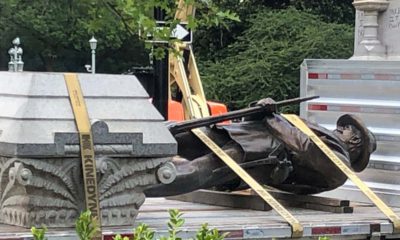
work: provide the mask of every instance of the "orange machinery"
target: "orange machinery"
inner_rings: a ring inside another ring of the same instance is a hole
[[[191,43],[175,43],[174,48],[180,53],[179,56],[172,54],[169,57],[169,83],[168,106],[168,120],[176,121],[180,121],[205,117],[212,115],[218,115],[227,112],[227,108],[224,104],[207,101],[204,92],[202,84],[192,48]],[[175,15],[175,19],[178,19],[182,22],[187,22],[188,16],[193,15],[195,10],[193,5],[186,5],[184,0],[179,0],[178,10]]]

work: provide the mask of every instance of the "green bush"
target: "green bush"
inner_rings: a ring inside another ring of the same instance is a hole
[[[81,214],[77,220],[75,225],[76,231],[80,240],[91,240],[100,229],[98,220],[92,216],[90,211],[86,211]],[[166,237],[162,236],[158,239],[163,240],[182,240],[182,238],[178,236],[181,231],[180,229],[183,225],[185,221],[182,217],[183,213],[182,213],[175,209],[172,209],[167,212],[169,212],[168,231],[169,235]],[[220,234],[217,229],[209,229],[207,224],[203,224],[201,228],[196,232],[195,240],[223,240],[228,233]],[[149,226],[145,224],[141,224],[133,230],[134,235],[133,240],[155,240],[155,232],[149,228]],[[44,226],[38,229],[32,226],[31,231],[35,240],[46,240],[45,235],[48,229]],[[130,240],[129,237],[123,237],[120,235],[116,235],[112,240]]]
[[[220,234],[218,230],[216,229],[211,229],[211,231],[208,227],[208,224],[206,223],[207,224],[203,224],[201,228],[196,234],[196,240],[223,240],[228,234],[229,233]]]
[[[175,209],[172,209],[168,211],[169,213],[168,230],[169,236],[162,236],[158,239],[163,240],[183,240],[179,235],[181,231],[180,229],[183,225],[185,221],[182,217],[183,213],[182,213]],[[201,228],[196,232],[195,240],[223,240],[228,233],[220,234],[217,229],[209,229],[207,224],[203,224]],[[151,240],[155,239],[154,231],[149,228],[146,224],[140,224],[134,231],[134,235],[133,240]],[[120,235],[116,235],[112,240],[131,240],[127,237],[123,237]]]
[[[31,228],[31,232],[33,236],[34,240],[46,240],[45,235],[47,231],[47,228],[44,226],[41,227],[43,228],[39,228],[33,227]]]
[[[295,7],[296,9],[303,10],[307,11],[311,13],[320,15],[324,20],[331,22],[345,23],[352,24],[354,23],[355,9],[352,5],[353,1],[345,0],[291,0],[291,5]]]
[[[199,65],[203,81],[208,98],[226,103],[230,109],[244,108],[249,102],[268,96],[278,100],[297,97],[299,92],[300,65],[305,58],[347,58],[351,56],[353,47],[353,27],[349,25],[324,22],[320,17],[291,8],[277,11],[263,10],[253,16],[249,16],[250,26],[237,41],[222,51],[221,58],[214,61],[201,61]]]
[[[75,225],[76,231],[80,240],[90,240],[100,231],[100,227],[99,222],[96,218],[92,217],[91,213],[88,209],[87,211],[83,212],[76,221]]]
[[[326,236],[322,236],[317,239],[319,240],[331,240],[331,237]]]

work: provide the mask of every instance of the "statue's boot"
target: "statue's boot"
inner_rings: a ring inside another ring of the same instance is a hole
[[[219,158],[212,153],[208,153],[191,161],[187,159],[178,156],[173,158],[173,163],[177,170],[177,178],[170,184],[165,185],[163,184],[151,186],[145,190],[145,195],[148,197],[156,197],[176,195],[190,192],[195,190],[209,188],[229,181],[238,177],[233,172],[229,171],[222,173],[214,171],[224,166],[224,164]],[[223,148],[227,154],[231,156],[234,159],[242,159],[242,151],[238,148],[236,144],[226,144]]]
[[[174,182],[166,185],[160,184],[146,188],[144,192],[147,197],[159,197],[183,194],[200,189],[206,189],[214,187],[225,190],[233,190],[247,187],[236,174],[225,165],[222,160],[212,153],[208,153],[191,161],[187,159],[178,156],[173,158],[173,163],[177,170],[177,176]],[[267,185],[275,184],[283,182],[287,177],[289,172],[288,167],[280,161],[269,161],[265,159],[261,160],[263,164],[257,164],[257,161],[245,163],[240,162],[243,158],[243,152],[237,144],[232,141],[223,146],[224,151],[233,159],[244,167],[248,173],[260,183]]]

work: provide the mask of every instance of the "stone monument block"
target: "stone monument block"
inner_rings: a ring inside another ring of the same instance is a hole
[[[356,9],[354,56],[350,59],[361,60],[400,60],[400,46],[397,41],[400,37],[400,0],[354,0],[353,4]]]
[[[85,203],[80,155],[79,137],[64,78],[63,73],[38,73],[28,72],[18,73],[0,72],[0,222],[27,227],[44,224],[49,227],[65,227],[72,226],[76,218],[85,207]],[[92,126],[98,179],[102,224],[107,226],[132,224],[145,197],[142,190],[147,186],[173,181],[158,176],[169,176],[174,177],[175,169],[169,162],[172,156],[176,154],[177,147],[174,139],[164,124],[164,120],[151,103],[147,94],[135,76],[124,75],[78,74]]]

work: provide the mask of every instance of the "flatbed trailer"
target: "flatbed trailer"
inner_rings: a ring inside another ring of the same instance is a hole
[[[291,227],[274,211],[260,211],[225,207],[172,200],[168,200],[164,198],[149,198],[141,208],[135,224],[143,223],[147,224],[159,235],[167,235],[168,209],[178,209],[184,213],[185,224],[180,235],[183,239],[188,239],[194,236],[203,223],[208,223],[210,228],[216,228],[223,232],[229,232],[227,239],[288,239],[291,235]],[[353,204],[354,213],[334,213],[296,208],[289,208],[290,212],[304,225],[304,239],[317,239],[323,235],[331,239],[395,239],[400,238],[400,234],[393,234],[393,227],[389,220],[375,207],[369,204]],[[29,229],[8,225],[0,224],[0,239],[24,240],[33,239]],[[74,229],[57,228],[49,230],[46,236],[51,240],[73,240],[78,239]],[[133,226],[103,228],[104,240],[111,240],[115,234],[132,235]],[[395,213],[400,214],[400,208],[394,208]]]

